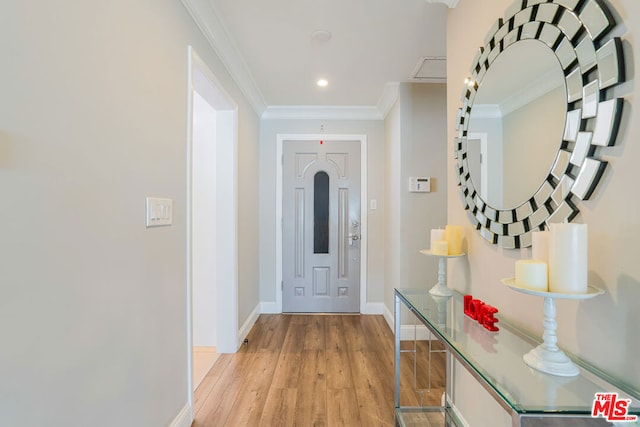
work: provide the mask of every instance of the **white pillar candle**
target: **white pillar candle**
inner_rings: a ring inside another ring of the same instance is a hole
[[[449,255],[460,255],[461,253],[462,240],[461,235],[461,226],[453,225],[447,225],[445,228],[445,239],[448,243],[449,251]]]
[[[515,264],[515,274],[516,286],[523,288],[539,291],[548,291],[548,276],[547,263],[543,261],[533,260],[518,260]]]
[[[549,291],[560,293],[586,293],[588,289],[587,281],[588,261],[587,224],[575,224],[563,223],[561,224],[551,224],[549,244]]]
[[[447,241],[445,240],[440,240],[433,242],[431,249],[431,251],[433,255],[438,255],[447,256],[449,252],[449,246]]]
[[[433,252],[434,248],[434,245],[436,241],[440,241],[445,240],[444,233],[445,233],[444,229],[432,229],[430,235],[430,247]]]
[[[549,258],[549,241],[550,231],[533,231],[532,234],[532,259],[545,262],[548,262]]]

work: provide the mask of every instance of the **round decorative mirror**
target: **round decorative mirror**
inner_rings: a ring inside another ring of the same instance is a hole
[[[566,94],[562,69],[556,57],[546,45],[536,40],[524,40],[506,49],[496,58],[477,91],[469,121],[467,139],[469,170],[473,184],[487,204],[502,210],[515,208],[526,202],[545,179],[551,167],[558,148],[558,136],[562,135],[566,110]],[[537,116],[537,121],[529,118]]]
[[[577,201],[589,199],[608,163],[596,157],[596,148],[614,145],[624,100],[612,97],[610,88],[624,81],[622,46],[619,38],[606,36],[614,25],[613,17],[600,0],[517,0],[489,32],[472,63],[471,74],[462,93],[462,107],[458,112],[455,146],[460,194],[471,221],[485,239],[508,249],[531,246],[531,232],[548,228],[549,223],[570,221],[578,214]]]

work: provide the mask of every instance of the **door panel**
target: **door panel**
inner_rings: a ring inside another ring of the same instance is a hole
[[[359,312],[360,290],[360,148],[359,142],[284,141],[283,149],[283,312]]]

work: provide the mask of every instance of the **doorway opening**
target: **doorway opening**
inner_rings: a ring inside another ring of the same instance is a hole
[[[187,279],[188,291],[187,311],[188,319],[188,368],[189,400],[192,404],[192,392],[213,362],[213,357],[219,353],[232,353],[238,350],[237,302],[237,106],[223,90],[212,72],[193,50],[189,47],[189,62],[188,113],[189,127],[187,149]],[[195,362],[205,367],[195,368]]]

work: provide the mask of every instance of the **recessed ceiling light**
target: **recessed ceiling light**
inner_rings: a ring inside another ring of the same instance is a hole
[[[320,79],[315,83],[320,87],[324,87],[328,86],[328,81],[325,79]]]

